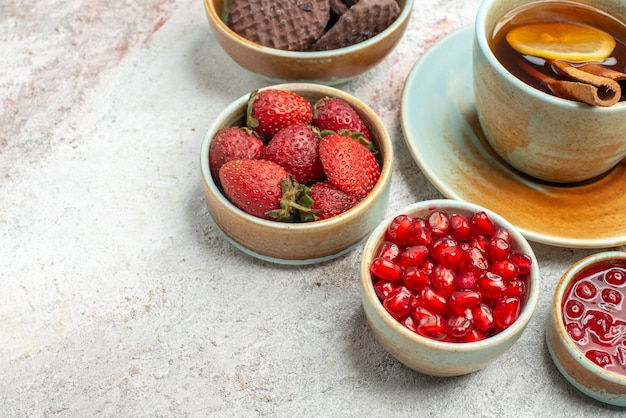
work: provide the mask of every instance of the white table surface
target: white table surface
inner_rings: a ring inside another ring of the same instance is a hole
[[[230,101],[269,83],[241,69],[220,49],[209,29],[201,0],[160,0],[112,2],[81,0],[25,2],[8,0],[0,4],[0,400],[0,416],[236,416],[438,416],[595,416],[619,416],[625,410],[601,404],[581,394],[560,375],[551,360],[544,341],[544,328],[556,281],[571,263],[600,249],[572,249],[533,244],[542,272],[541,295],[536,313],[522,338],[507,353],[482,371],[458,378],[434,378],[408,370],[382,348],[367,325],[357,292],[361,247],[329,263],[299,267],[275,265],[248,257],[225,241],[208,214],[201,187],[199,164],[200,142],[213,119]],[[473,22],[479,0],[417,0],[407,34],[395,50],[377,68],[339,87],[363,100],[378,112],[392,136],[396,154],[388,213],[420,200],[442,197],[416,166],[405,145],[399,121],[403,81],[420,55],[442,36]]]

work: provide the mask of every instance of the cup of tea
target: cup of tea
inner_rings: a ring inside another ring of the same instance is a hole
[[[571,1],[541,0],[483,0],[476,17],[473,49],[473,83],[478,120],[487,142],[504,161],[520,172],[542,181],[558,183],[575,183],[589,181],[606,174],[626,157],[626,50],[626,5],[623,0],[579,0]]]

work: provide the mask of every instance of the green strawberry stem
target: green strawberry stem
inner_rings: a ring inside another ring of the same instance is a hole
[[[305,185],[300,184],[291,176],[280,180],[281,185],[282,197],[280,201],[280,209],[278,209],[267,212],[268,216],[276,221],[287,222],[306,222],[313,221],[317,219],[316,213],[320,212],[311,208],[314,200],[310,197],[311,189]]]
[[[255,90],[250,93],[248,100],[248,104],[246,110],[246,123],[247,127],[253,129],[257,128],[259,123],[257,119],[253,117],[251,113],[252,111],[252,105],[257,98],[258,96],[258,90]]]
[[[319,134],[323,137],[336,133],[347,136],[351,138],[359,143],[363,145],[370,151],[374,154],[378,154],[376,148],[373,142],[369,140],[360,132],[355,132],[343,129],[337,132],[330,130],[322,130]]]

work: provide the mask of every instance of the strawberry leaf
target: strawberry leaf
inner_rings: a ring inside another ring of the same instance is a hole
[[[246,126],[252,129],[258,128],[257,127],[259,123],[258,120],[252,116],[252,110],[254,101],[257,99],[258,95],[258,90],[254,90],[256,91],[251,92],[248,100],[248,103],[246,111]]]
[[[371,152],[376,155],[378,152],[373,142],[369,140],[360,132],[345,130],[343,129],[338,132],[326,129],[321,131],[320,132],[320,136],[323,137],[329,136],[333,134],[340,134],[349,137],[359,143],[365,146]]]
[[[314,200],[310,198],[311,189],[305,185],[299,184],[291,175],[287,178],[281,179],[281,185],[282,197],[280,203],[280,209],[278,209],[267,212],[267,215],[274,220],[282,222],[307,222],[316,220],[316,210],[311,209]]]
[[[369,140],[360,132],[354,132],[347,130],[339,130],[339,134],[345,135],[351,138],[359,143],[363,145],[370,151],[374,154],[377,154],[377,151],[373,142]]]

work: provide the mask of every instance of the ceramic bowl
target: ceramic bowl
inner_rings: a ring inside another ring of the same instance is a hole
[[[568,381],[585,394],[599,401],[618,406],[626,407],[626,343],[626,301],[622,299],[616,304],[603,302],[601,287],[613,288],[626,297],[626,283],[613,286],[603,279],[607,276],[597,278],[588,277],[586,280],[598,285],[598,291],[593,298],[586,297],[595,305],[590,308],[586,307],[578,313],[564,315],[564,312],[572,312],[571,308],[563,304],[569,300],[571,286],[576,286],[580,279],[594,271],[618,265],[626,269],[626,252],[616,251],[608,251],[595,254],[585,258],[572,265],[563,275],[557,285],[554,295],[547,326],[546,337],[548,348],[554,362],[558,369]],[[591,309],[612,313],[613,323],[605,327],[614,339],[612,344],[601,350],[620,354],[621,360],[609,355],[612,365],[602,367],[590,360],[587,356],[593,348],[588,345],[597,336],[590,330],[597,317],[603,319]],[[580,340],[578,345],[567,330],[578,329],[583,331],[573,334]],[[621,324],[615,322],[615,318],[621,318]],[[579,327],[575,325],[584,323],[588,325]]]
[[[328,219],[305,223],[284,223],[266,220],[247,214],[232,204],[222,193],[210,174],[209,163],[209,152],[211,140],[219,129],[229,126],[245,126],[245,116],[249,95],[244,95],[226,107],[214,121],[206,135],[201,148],[201,171],[205,196],[209,212],[218,227],[232,244],[243,251],[260,259],[283,264],[308,264],[330,260],[350,251],[368,235],[384,217],[388,205],[390,182],[392,172],[393,152],[391,140],[383,123],[373,110],[357,98],[333,87],[323,85],[304,83],[292,83],[268,86],[264,89],[274,88],[292,91],[299,94],[312,103],[326,96],[342,98],[352,106],[364,121],[372,136],[372,140],[377,148],[381,172],[379,180],[370,193],[353,208],[337,216]]]
[[[243,38],[230,29],[225,22],[230,1],[226,0],[204,0],[205,11],[212,31],[217,41],[228,55],[240,66],[273,82],[313,82],[331,85],[342,83],[369,70],[379,63],[391,52],[401,39],[408,25],[414,0],[397,0],[402,9],[399,17],[387,29],[370,39],[348,47],[326,51],[305,52],[281,50],[260,45]]]
[[[435,376],[457,376],[471,373],[488,365],[509,349],[521,336],[532,316],[537,304],[540,288],[540,280],[538,264],[531,246],[520,232],[506,220],[492,211],[477,205],[460,201],[442,199],[425,201],[413,204],[388,217],[372,232],[364,247],[362,259],[360,291],[366,317],[376,337],[385,349],[406,366],[419,372]],[[453,342],[437,341],[420,335],[404,326],[390,315],[379,300],[373,286],[370,266],[385,238],[386,231],[390,223],[397,215],[404,214],[414,217],[428,217],[434,210],[442,210],[448,213],[457,213],[468,215],[481,211],[486,212],[497,225],[508,230],[512,238],[512,248],[529,255],[532,261],[532,266],[529,274],[526,293],[519,316],[509,327],[498,333],[481,341],[467,342]]]

